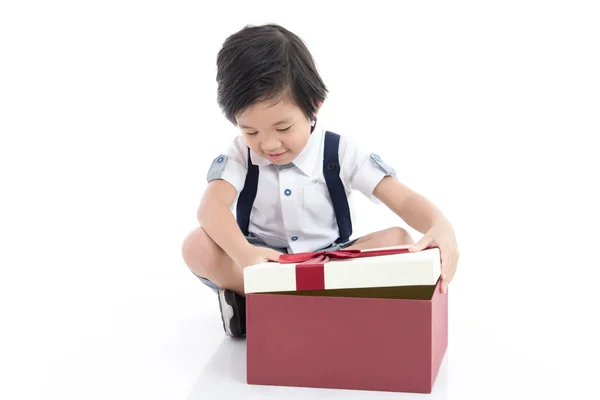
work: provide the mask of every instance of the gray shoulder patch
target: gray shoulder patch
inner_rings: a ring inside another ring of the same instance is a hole
[[[373,161],[377,167],[383,171],[386,175],[396,175],[396,171],[390,166],[383,161],[380,156],[374,153],[371,153],[370,156]]]
[[[207,181],[210,182],[221,178],[225,169],[228,160],[228,156],[221,154],[213,160],[211,165],[207,174]]]

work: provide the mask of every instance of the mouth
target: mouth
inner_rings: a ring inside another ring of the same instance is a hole
[[[286,151],[279,153],[267,154],[267,156],[271,159],[278,159],[280,158],[287,153],[287,149]]]

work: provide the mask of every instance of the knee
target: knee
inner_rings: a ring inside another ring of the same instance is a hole
[[[401,245],[413,244],[414,242],[410,234],[404,229],[400,227],[391,227],[386,232],[386,236],[388,236],[388,241],[392,246]]]
[[[202,227],[198,227],[187,235],[182,244],[182,256],[185,263],[195,274],[204,277],[209,277],[213,274],[211,270],[215,267],[217,256],[217,249],[215,244]]]

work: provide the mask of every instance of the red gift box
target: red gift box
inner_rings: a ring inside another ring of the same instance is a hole
[[[447,347],[448,327],[448,294],[440,292],[440,261],[439,248],[430,248],[417,253],[409,253],[406,246],[373,250],[345,250],[330,252],[282,255],[279,263],[268,263],[247,267],[244,271],[246,298],[247,380],[248,384],[386,391],[427,393],[431,392]]]

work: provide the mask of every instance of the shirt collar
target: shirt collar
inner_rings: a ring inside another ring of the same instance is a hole
[[[311,176],[314,170],[318,158],[323,136],[323,132],[318,119],[315,126],[315,127],[305,147],[300,153],[291,163],[295,166],[307,176]],[[252,163],[258,166],[263,166],[271,164],[273,163],[269,160],[259,155],[250,149],[250,154]]]

